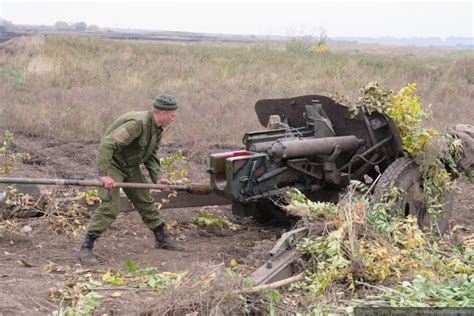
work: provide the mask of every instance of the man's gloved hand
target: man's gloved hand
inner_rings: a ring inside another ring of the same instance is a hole
[[[109,176],[103,176],[105,177],[100,177],[100,178],[104,185],[104,188],[109,189],[111,189],[115,187],[115,182],[113,178]]]
[[[157,181],[157,184],[169,185],[172,183],[166,178],[162,178]],[[169,188],[165,188],[161,190],[165,192],[170,192],[170,189]]]

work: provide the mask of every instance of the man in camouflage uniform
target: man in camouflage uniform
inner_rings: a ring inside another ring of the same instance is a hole
[[[83,264],[96,264],[98,261],[92,250],[96,239],[113,223],[119,213],[120,189],[115,187],[115,182],[146,182],[145,178],[140,169],[140,165],[144,164],[153,183],[170,184],[167,179],[161,177],[160,164],[154,152],[158,149],[164,128],[173,122],[176,117],[178,105],[174,96],[160,95],[153,103],[151,111],[133,112],[127,113],[119,117],[109,128],[101,140],[97,156],[97,164],[99,175],[105,187],[99,189],[98,195],[101,199],[101,204],[92,216],[84,243],[79,252],[79,258]],[[141,189],[124,188],[123,190],[140,215],[144,223],[154,232],[157,248],[172,250],[184,250],[184,248],[169,239],[165,231],[165,225],[162,220],[151,196],[149,190]]]

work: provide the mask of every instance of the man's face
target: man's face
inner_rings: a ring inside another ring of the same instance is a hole
[[[165,127],[169,126],[175,119],[177,115],[177,111],[176,110],[174,111],[161,111],[157,113],[154,115],[156,124],[160,126]]]

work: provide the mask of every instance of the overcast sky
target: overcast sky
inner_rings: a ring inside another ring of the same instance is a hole
[[[437,36],[445,38],[449,36],[473,36],[473,1],[455,2],[440,1],[418,2],[404,1],[400,2],[378,1],[367,2],[353,1],[300,1],[229,1],[207,2],[191,0],[187,1],[155,1],[151,2],[111,1],[48,1],[50,2],[0,0],[0,17],[16,24],[52,25],[57,21],[75,22],[82,21],[102,27],[135,28],[157,30],[166,30],[234,34],[280,35],[318,35],[321,28],[327,30],[328,37],[345,36],[369,36],[422,37]]]

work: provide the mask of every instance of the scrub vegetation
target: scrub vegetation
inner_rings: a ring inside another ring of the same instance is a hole
[[[159,92],[176,95],[181,104],[180,116],[163,141],[168,142],[189,141],[198,150],[210,144],[240,145],[243,132],[260,128],[253,107],[257,100],[267,98],[282,98],[305,94],[340,94],[355,99],[360,88],[373,80],[397,90],[413,82],[417,82],[417,92],[427,105],[431,103],[434,121],[427,123],[441,130],[459,123],[474,122],[472,103],[474,92],[474,53],[470,51],[418,48],[363,46],[335,46],[323,53],[291,49],[292,45],[258,44],[184,44],[136,41],[120,41],[74,36],[40,36],[20,38],[0,45],[0,125],[12,131],[65,140],[98,140],[109,125],[119,114],[132,110],[148,110],[153,99]]]

